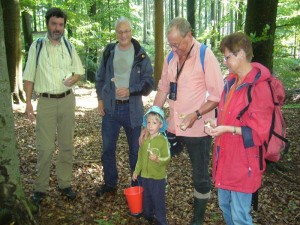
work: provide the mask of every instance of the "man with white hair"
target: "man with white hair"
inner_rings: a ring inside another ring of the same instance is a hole
[[[148,96],[154,87],[154,81],[152,76],[153,70],[150,59],[143,48],[140,46],[139,42],[132,37],[132,26],[130,22],[127,18],[122,17],[116,21],[115,29],[117,38],[117,43],[112,43],[107,45],[103,54],[99,69],[96,74],[96,89],[98,100],[98,111],[102,119],[102,138],[103,142],[102,157],[104,176],[104,184],[96,191],[96,196],[101,196],[107,192],[113,192],[117,189],[118,177],[116,162],[116,144],[120,132],[120,128],[123,127],[125,131],[129,147],[129,161],[131,172],[134,171],[137,160],[139,145],[139,138],[144,111],[142,96]],[[137,182],[132,182],[132,186],[137,185]]]

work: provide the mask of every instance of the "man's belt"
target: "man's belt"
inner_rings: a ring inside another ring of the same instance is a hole
[[[115,103],[118,104],[128,104],[129,102],[129,100],[117,100],[119,99],[115,100]]]
[[[71,93],[71,90],[69,90],[63,93],[57,94],[42,93],[41,92],[40,96],[50,98],[61,98],[65,97]]]

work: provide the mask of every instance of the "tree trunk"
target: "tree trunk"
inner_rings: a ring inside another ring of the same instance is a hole
[[[217,40],[220,41],[221,37],[221,29],[220,25],[222,14],[222,4],[221,0],[217,0],[217,32],[216,30],[217,34]]]
[[[195,32],[195,0],[187,0],[187,19],[191,25],[193,35],[195,36],[196,35]]]
[[[211,48],[214,48],[215,46],[215,41],[216,29],[215,25],[216,27],[216,22],[215,7],[215,0],[211,0],[211,18],[210,20],[212,29],[211,32],[212,36],[211,34]]]
[[[22,24],[24,39],[25,53],[26,51],[25,63],[27,60],[27,55],[30,47],[33,41],[32,31],[31,26],[31,21],[32,17],[31,16],[28,12],[24,11],[22,13]]]
[[[0,103],[0,144],[0,196],[0,224],[28,225],[35,224],[29,206],[22,188],[20,179],[19,162],[16,146],[16,138],[14,130],[14,123],[11,100],[11,95],[7,64],[4,36],[4,30],[2,4],[2,0],[1,0],[0,9],[0,66],[1,70],[0,79],[0,90],[1,94]]]
[[[160,79],[161,75],[164,58],[163,49],[164,51],[164,36],[163,31],[164,27],[160,25],[164,24],[163,2],[164,1],[154,1],[155,7],[155,58],[154,73],[155,87],[157,87],[159,79]]]
[[[24,103],[24,97],[25,95],[23,90],[22,77],[22,65],[21,44],[21,40],[20,17],[20,6],[18,0],[1,0],[3,11],[4,34],[5,38],[5,43],[7,55],[7,64],[10,81],[10,89],[13,94],[13,99],[16,104],[19,104],[22,100]]]
[[[202,5],[203,0],[199,0],[198,17],[198,22],[199,20],[198,24],[199,22],[198,33],[197,32],[198,36],[201,36],[203,32],[202,24],[203,24],[202,8],[203,3]]]
[[[36,14],[37,8],[38,7],[34,6],[33,11],[33,28],[34,32],[37,32],[37,21]]]
[[[246,19],[245,26],[245,33],[249,35],[254,35],[255,37],[253,41],[253,46],[254,56],[253,61],[259,62],[266,66],[272,71],[273,67],[273,60],[274,42],[276,25],[276,21],[278,0],[262,0],[258,1],[248,0],[247,3]]]
[[[146,23],[147,19],[147,12],[146,14],[147,10],[146,11],[147,7],[147,0],[143,0],[143,21],[144,19],[143,24],[143,44],[146,44],[147,40],[147,21]]]
[[[179,0],[175,0],[175,17],[178,17],[179,15]]]
[[[169,3],[170,4],[169,8],[170,16],[169,17],[171,21],[174,17],[173,4],[173,0],[170,0]]]
[[[237,8],[239,9],[236,13],[236,23],[235,30],[237,31],[241,30],[243,26],[243,23],[244,19],[243,21],[244,15],[243,16],[244,8],[245,8],[244,1],[242,0],[240,0],[237,2],[238,6]]]

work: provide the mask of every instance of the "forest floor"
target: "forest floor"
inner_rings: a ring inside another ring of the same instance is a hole
[[[145,224],[143,219],[131,216],[123,192],[130,184],[130,175],[128,161],[128,147],[125,134],[122,129],[117,145],[117,163],[119,174],[119,184],[116,194],[108,194],[99,198],[95,196],[96,189],[103,183],[102,165],[100,160],[102,141],[100,133],[101,118],[97,112],[97,101],[94,89],[78,88],[75,93],[77,102],[76,113],[75,148],[72,187],[77,193],[77,198],[72,201],[68,200],[57,191],[57,183],[55,173],[55,163],[57,152],[54,154],[49,188],[46,199],[42,202],[39,213],[34,216],[38,225],[115,225],[124,224],[128,225]],[[252,211],[254,225],[271,225],[300,224],[300,154],[299,125],[300,111],[299,107],[284,110],[287,123],[287,131],[291,146],[289,153],[282,158],[282,160],[265,173],[262,187],[259,191],[259,197],[258,212]],[[166,195],[167,201],[167,218],[170,225],[188,225],[192,217],[193,189],[191,183],[191,169],[189,159],[186,150],[179,155],[173,158],[168,168],[168,183]],[[24,114],[24,105],[14,105],[15,126],[20,163],[21,178],[25,193],[28,198],[32,195],[36,174],[36,166],[37,154],[35,144],[35,126],[28,121]],[[204,224],[211,225],[224,225],[222,214],[218,206],[217,200],[216,189],[212,188],[212,196],[208,205]],[[152,96],[144,99],[145,109],[152,105],[153,100]]]

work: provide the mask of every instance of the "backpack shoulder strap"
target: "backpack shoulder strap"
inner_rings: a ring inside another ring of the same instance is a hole
[[[70,56],[72,59],[72,46],[70,42],[63,36],[63,40],[68,50]]]
[[[251,102],[252,102],[252,98],[251,93],[252,85],[250,85],[247,90],[247,95],[248,103],[246,107],[243,107],[245,108],[241,110],[237,117],[238,120],[240,120],[240,119],[243,115],[248,109]]]
[[[43,42],[44,38],[41,37],[37,39],[36,46],[36,67],[38,66],[39,58],[41,51],[41,50],[43,46]],[[63,36],[63,40],[68,50],[70,56],[72,59],[72,46],[70,42],[64,37]]]
[[[172,59],[174,55],[173,51],[172,50],[168,56],[167,61],[169,65],[170,60]]]
[[[202,65],[202,69],[205,74],[204,62],[205,58],[205,54],[207,46],[203,44],[202,44],[200,48],[200,60]]]
[[[202,67],[203,72],[205,73],[204,66],[205,54],[207,46],[203,44],[202,44],[200,48],[200,60]],[[170,60],[172,59],[174,55],[173,51],[172,50],[168,56],[167,61],[169,65]]]
[[[116,43],[112,43],[108,44],[103,53],[104,66],[106,67],[107,62],[110,55],[111,50],[115,48]]]
[[[43,38],[41,37],[37,39],[36,46],[36,68],[38,65],[38,61],[40,54],[43,44]]]

